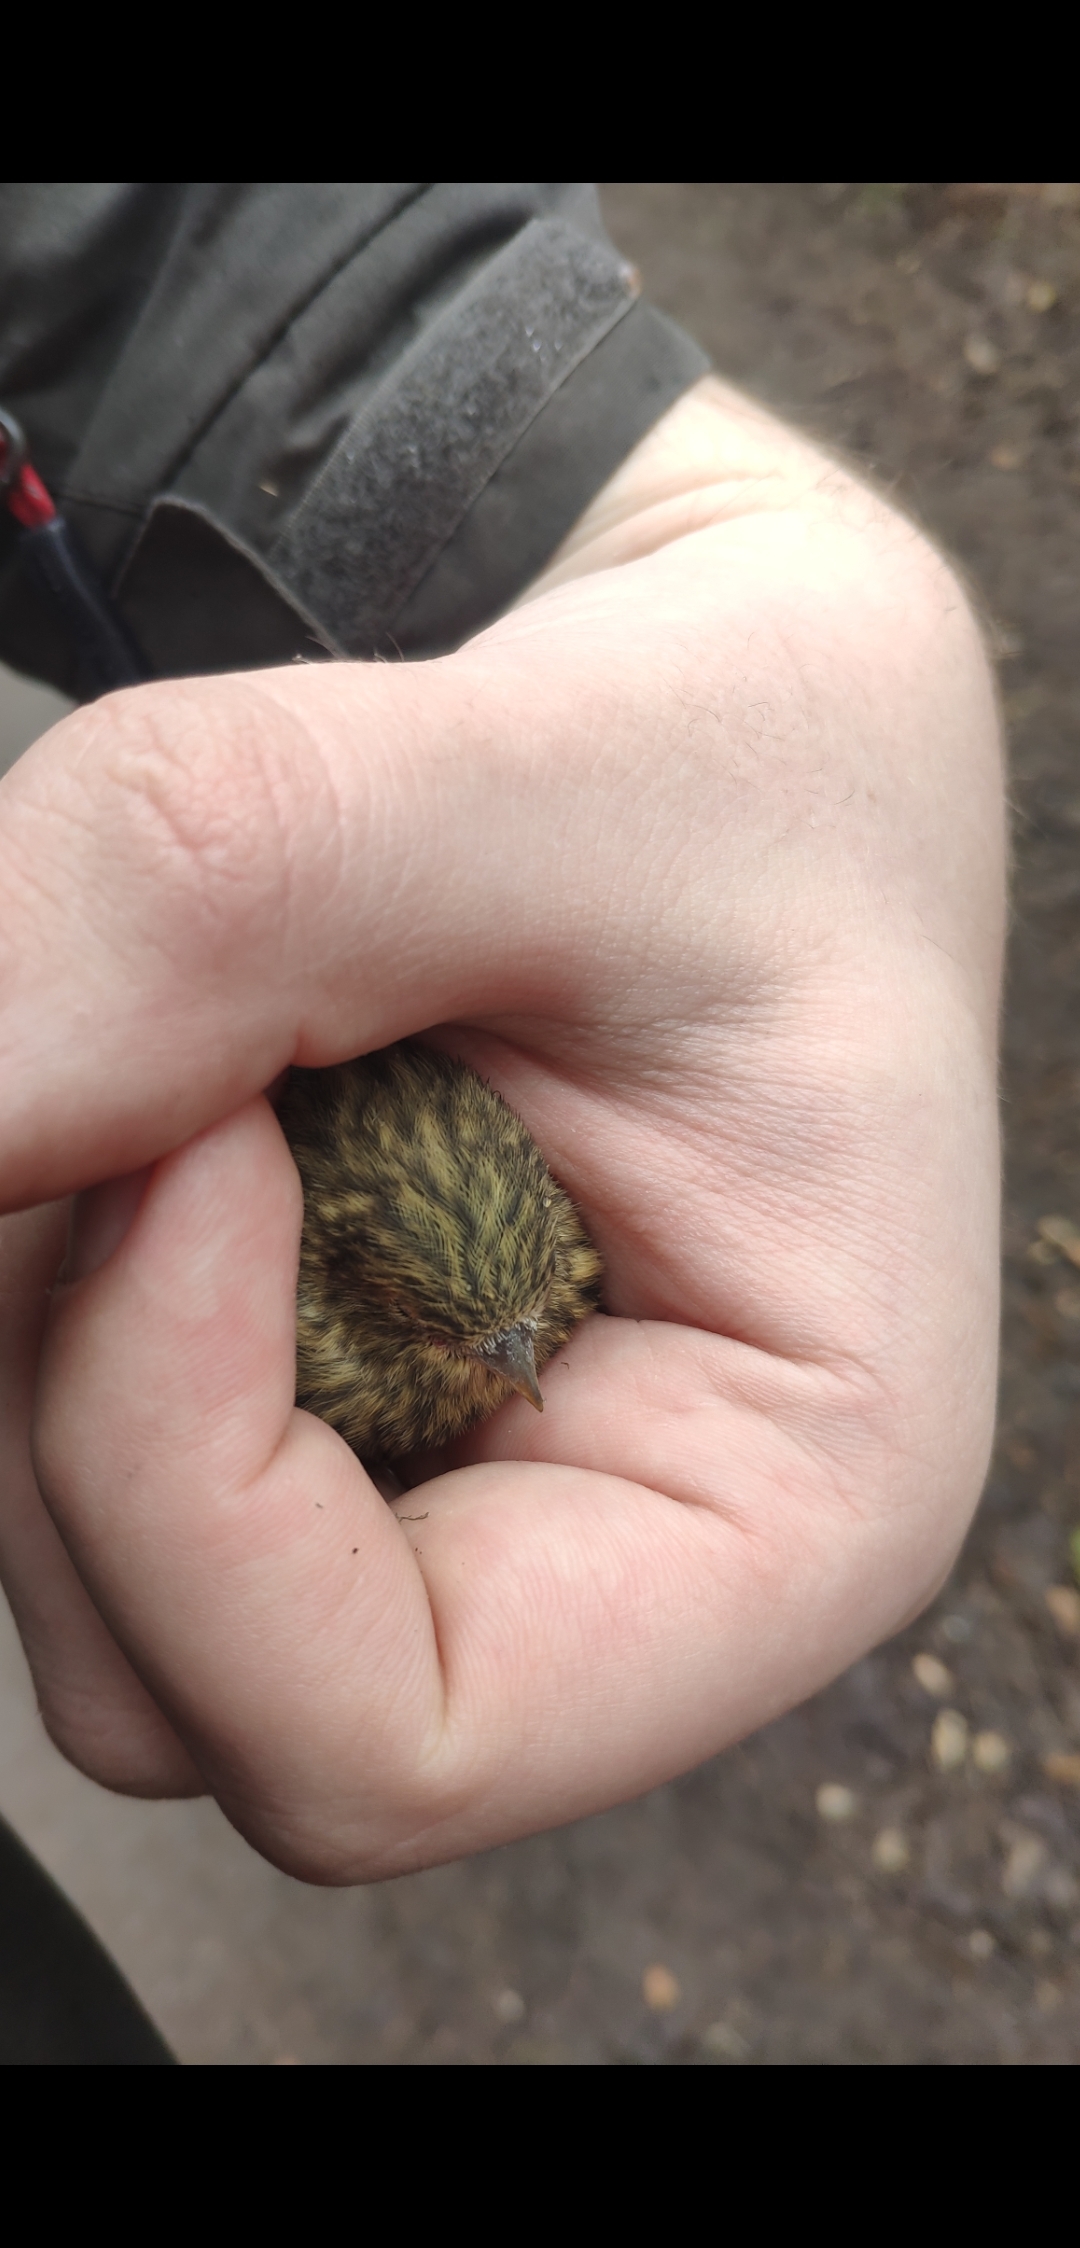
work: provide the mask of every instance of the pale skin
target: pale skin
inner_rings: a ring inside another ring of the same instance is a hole
[[[901,516],[761,410],[710,379],[673,409],[600,495],[526,601],[454,657],[423,665],[331,665],[137,688],[72,715],[0,785],[0,1208],[2,1415],[1,1565],[50,1734],[75,1765],[110,1787],[145,1795],[211,1792],[255,1848],[303,1879],[354,1883],[448,1859],[593,1811],[686,1770],[820,1687],[932,1599],[955,1557],[986,1471],[995,1373],[998,1168],[995,1055],[1004,894],[1001,762],[992,680],[967,599],[946,564]],[[390,1507],[334,1433],[292,1406],[299,1183],[264,1090],[290,1060],[318,1066],[438,1025],[439,1042],[474,1060],[526,1120],[604,1251],[609,1314],[590,1321],[544,1373],[544,1416],[517,1399]]]

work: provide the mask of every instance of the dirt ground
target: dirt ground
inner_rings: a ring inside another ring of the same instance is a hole
[[[648,294],[701,338],[721,370],[873,472],[960,559],[995,641],[1010,732],[1016,827],[1015,897],[1004,1078],[1007,1137],[1006,1290],[1000,1431],[987,1492],[955,1576],[931,1613],[809,1705],[693,1775],[623,1809],[457,1866],[344,1895],[305,1891],[260,1864],[207,1806],[119,1805],[67,1772],[39,1736],[17,1654],[1,1643],[0,1805],[88,1912],[184,2059],[207,2062],[522,2064],[1061,2063],[1080,2058],[1080,1604],[1069,1545],[1080,1524],[1080,1245],[1080,1031],[1075,1006],[1080,975],[1080,632],[1080,186],[726,185],[611,185],[604,198],[613,236],[641,267]]]

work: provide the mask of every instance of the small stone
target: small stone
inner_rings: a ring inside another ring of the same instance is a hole
[[[845,1823],[854,1817],[857,1807],[857,1798],[850,1788],[840,1783],[824,1783],[817,1788],[815,1800],[818,1814],[822,1820],[828,1823]]]
[[[678,2004],[681,1997],[681,1986],[672,1971],[664,1964],[654,1963],[645,1970],[642,1980],[642,1993],[646,2004],[650,2010],[658,2012],[671,2012]]]
[[[1041,1979],[1036,1986],[1035,1997],[1038,2010],[1043,2013],[1050,2013],[1056,2011],[1062,2003],[1063,1993],[1059,1985],[1047,1979]]]
[[[968,1948],[972,1957],[979,1961],[986,1961],[991,1957],[997,1948],[995,1939],[991,1932],[981,1927],[971,1931],[968,1941]]]
[[[989,456],[990,464],[999,471],[1008,473],[1019,471],[1024,465],[1027,457],[1025,448],[1006,443],[1001,443],[992,447]]]
[[[891,1875],[904,1871],[910,1863],[910,1847],[906,1836],[901,1829],[894,1827],[885,1827],[875,1836],[871,1853],[873,1862],[879,1871]]]
[[[1051,309],[1058,299],[1058,291],[1054,284],[1045,278],[1035,278],[1029,284],[1026,294],[1026,302],[1029,310],[1041,315]]]
[[[517,1990],[507,1987],[500,1990],[495,1996],[492,2002],[494,2011],[498,2020],[509,2027],[519,2023],[524,2019],[527,2010],[525,2000]]]
[[[1080,1250],[1080,1229],[1072,1219],[1061,1215],[1047,1215],[1037,1220],[1037,1231],[1040,1238],[1054,1247],[1068,1253],[1075,1248]]]
[[[1080,1788],[1080,1752],[1050,1752],[1041,1758],[1041,1768],[1045,1776],[1056,1785]]]
[[[1008,1834],[1008,1854],[1002,1876],[1002,1886],[1006,1895],[1012,1898],[1020,1898],[1030,1895],[1036,1887],[1047,1860],[1046,1846],[1039,1836],[1021,1829],[1009,1829]]]
[[[987,1775],[996,1775],[1005,1770],[1011,1760],[1012,1750],[1010,1742],[999,1732],[991,1730],[977,1732],[972,1743],[972,1759],[977,1770]]]
[[[932,1729],[930,1747],[931,1760],[937,1769],[944,1773],[955,1771],[963,1765],[966,1759],[968,1743],[968,1725],[963,1715],[955,1709],[945,1707],[937,1715]]]
[[[963,348],[963,356],[974,372],[983,377],[991,377],[999,371],[1002,363],[1002,352],[987,336],[976,332],[966,339]]]
[[[701,2044],[704,2051],[715,2058],[737,2062],[746,2059],[750,2051],[749,2042],[733,2024],[725,2021],[718,2021],[706,2028],[702,2035]]]
[[[912,1662],[912,1671],[920,1687],[930,1696],[939,1700],[946,1700],[955,1691],[955,1679],[947,1667],[934,1654],[922,1652],[916,1655]]]
[[[1071,1586],[1058,1584],[1047,1587],[1045,1593],[1046,1604],[1054,1621],[1063,1634],[1070,1637],[1080,1636],[1080,1591]]]

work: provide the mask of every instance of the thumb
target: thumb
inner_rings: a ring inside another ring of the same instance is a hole
[[[438,1656],[424,1584],[401,1527],[355,1458],[325,1425],[294,1409],[296,1268],[301,1215],[300,1183],[271,1110],[258,1100],[157,1166],[121,1246],[88,1277],[57,1288],[43,1354],[34,1442],[40,1485],[69,1553],[115,1639],[226,1805],[258,1798],[303,1825],[304,1804],[327,1793],[326,1775],[361,1751],[369,1779],[405,1754],[410,1761],[443,1707]]]

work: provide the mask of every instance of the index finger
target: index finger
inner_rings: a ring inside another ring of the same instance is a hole
[[[340,666],[330,672],[177,682],[129,691],[72,715],[23,759],[0,786],[0,1206],[15,1208],[141,1165],[261,1088],[291,1059],[320,1062],[383,1043],[487,991],[506,989],[507,944],[490,945],[491,901],[462,845],[461,818],[477,830],[468,774],[446,772],[448,744],[438,738],[440,699],[403,672]]]

